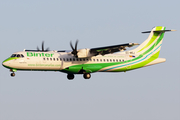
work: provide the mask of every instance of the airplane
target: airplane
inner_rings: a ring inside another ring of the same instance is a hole
[[[159,55],[162,44],[164,33],[170,31],[176,31],[174,30],[166,30],[165,31],[166,27],[160,26],[155,26],[151,31],[141,32],[144,33],[150,33],[148,38],[141,44],[135,43],[129,43],[109,46],[93,48],[77,49],[78,39],[76,42],[74,48],[71,41],[70,45],[72,49],[71,51],[65,50],[55,51],[57,50],[50,51],[49,48],[44,49],[44,42],[42,42],[42,51],[37,46],[37,50],[25,50],[18,52],[13,53],[11,56],[2,62],[2,65],[7,68],[10,69],[12,78],[17,70],[30,71],[59,71],[67,74],[67,78],[70,80],[74,79],[74,74],[82,74],[85,79],[91,79],[91,73],[98,72],[124,72],[144,67],[164,62],[167,60],[164,58],[159,58]],[[138,47],[132,50],[125,51],[127,47],[132,47],[138,45]]]

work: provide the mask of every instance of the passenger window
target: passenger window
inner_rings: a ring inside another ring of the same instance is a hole
[[[60,61],[62,61],[62,58],[60,58]]]
[[[92,59],[89,60],[92,61]]]
[[[118,62],[118,59],[116,59],[116,62]]]
[[[99,59],[96,60],[99,61]]]
[[[79,60],[82,61],[81,57]]]
[[[85,61],[85,59],[82,60]]]
[[[121,62],[121,59],[118,61]]]
[[[107,62],[109,62],[109,59],[107,59]]]
[[[89,59],[85,59],[88,61],[89,61]]]
[[[104,58],[104,63],[106,61]]]
[[[78,57],[76,60],[79,61]]]
[[[94,61],[96,60],[94,59],[93,59]]]
[[[113,62],[115,62],[115,59],[113,59]]]
[[[67,60],[68,62],[68,57]]]
[[[121,61],[124,62],[124,60]]]
[[[110,61],[111,62],[112,62],[111,58]]]
[[[49,59],[52,60],[52,58]]]
[[[63,61],[65,61],[65,58],[63,58]]]
[[[59,61],[58,57],[57,60],[58,61]]]
[[[75,61],[75,58],[73,58],[73,61]]]
[[[42,59],[45,60],[45,58]]]
[[[49,58],[46,59],[49,60]]]
[[[55,58],[52,59],[55,61]]]
[[[70,60],[71,61],[72,61],[71,57]]]
[[[102,62],[102,59],[99,60]]]

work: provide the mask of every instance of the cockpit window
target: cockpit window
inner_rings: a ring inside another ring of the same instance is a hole
[[[21,57],[24,57],[23,53],[22,55],[21,53]]]
[[[24,55],[22,54],[12,54],[11,57],[24,57]]]
[[[16,57],[16,54],[12,54],[11,57]]]

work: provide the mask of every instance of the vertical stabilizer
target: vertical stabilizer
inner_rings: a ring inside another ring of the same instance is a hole
[[[157,56],[158,58],[161,47],[165,31],[167,31],[164,29],[166,28],[162,26],[158,26],[154,28],[150,31],[142,32],[143,33],[150,33],[149,37],[141,44],[139,44],[141,45],[132,51],[137,52],[135,53],[140,54],[144,55],[148,53],[154,52],[154,54],[158,52],[158,54],[156,54],[156,58]],[[151,55],[153,55],[152,53]]]

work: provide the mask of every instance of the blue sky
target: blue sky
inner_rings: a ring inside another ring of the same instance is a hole
[[[0,74],[0,119],[5,120],[94,120],[180,120],[180,72],[179,35],[180,25],[179,6],[180,2],[177,0],[166,1],[160,0],[143,1],[137,0],[138,1],[98,0],[87,1],[79,0],[74,1],[70,0],[33,0],[29,1],[21,0],[0,0],[0,46],[1,62],[8,57],[14,52],[21,51],[24,49],[35,49],[41,46],[41,42],[45,40],[45,47],[50,47],[51,50],[71,50],[69,42],[79,40],[78,48],[91,48],[132,42],[137,43],[141,43],[149,36],[140,32],[150,30],[155,26],[165,26],[169,29],[175,29],[178,31],[165,33],[164,39],[160,54],[159,56],[168,60],[164,63],[135,70],[124,73],[93,73],[91,80],[84,80],[82,75],[76,75],[74,81],[68,81],[65,73],[55,72],[42,72],[18,71],[14,78],[10,77],[10,71],[0,65],[1,76]]]

